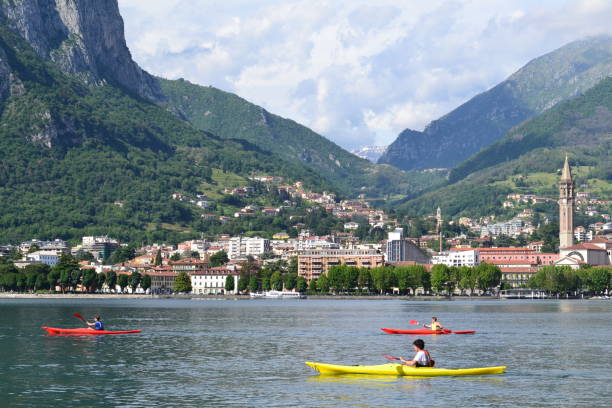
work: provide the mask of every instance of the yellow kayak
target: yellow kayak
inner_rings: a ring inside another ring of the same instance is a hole
[[[382,375],[405,376],[423,376],[427,377],[440,376],[459,376],[480,375],[501,374],[506,370],[506,366],[459,369],[450,369],[421,367],[417,368],[394,363],[390,363],[378,365],[353,365],[353,366],[329,364],[313,362],[306,362],[304,363],[322,374],[367,374]]]

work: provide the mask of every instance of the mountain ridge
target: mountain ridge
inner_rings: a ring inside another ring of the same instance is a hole
[[[580,94],[595,85],[602,79],[612,74],[612,36],[598,36],[572,42],[556,50],[534,59],[500,83],[489,90],[481,93],[440,118],[432,122],[421,132],[409,129],[404,130],[379,159],[379,163],[387,163],[406,170],[432,168],[451,168],[497,140],[513,127],[541,113],[560,102]]]

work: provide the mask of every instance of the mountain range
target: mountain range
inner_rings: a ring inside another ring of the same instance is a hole
[[[436,168],[452,168],[501,138],[513,127],[544,112],[559,103],[563,101],[581,94],[612,74],[612,36],[598,36],[570,43],[552,52],[531,61],[504,81],[490,89],[476,96],[442,117],[430,123],[422,132],[409,129],[404,130],[379,159],[379,163],[386,163],[405,170]]]
[[[76,0],[72,1],[0,0],[0,235],[4,243],[35,237],[74,239],[81,236],[106,234],[128,241],[177,240],[206,230],[193,206],[171,198],[173,193],[207,194],[206,187],[231,179],[245,182],[253,174],[280,175],[290,182],[300,181],[312,191],[334,191],[341,197],[365,196],[394,202],[399,212],[427,214],[440,204],[448,215],[476,215],[494,211],[508,192],[535,188],[550,194],[555,170],[569,150],[580,181],[591,184],[602,195],[610,194],[610,104],[611,38],[599,37],[575,42],[535,60],[504,81],[429,125],[423,133],[407,130],[384,152],[379,165],[358,157],[304,126],[272,113],[232,93],[183,80],[168,80],[150,75],[134,62],[124,40],[123,25],[116,0]],[[449,172],[421,171],[430,168],[451,168]]]

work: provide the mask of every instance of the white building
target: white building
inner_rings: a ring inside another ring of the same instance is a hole
[[[52,250],[41,250],[27,254],[26,259],[28,261],[34,261],[38,263],[46,264],[53,267],[58,263],[61,255],[61,251],[58,255],[58,251]]]
[[[229,240],[228,256],[230,260],[246,256],[259,256],[266,252],[271,250],[270,240],[268,239],[257,237],[248,238],[240,237],[234,237]]]
[[[444,252],[438,255],[434,255],[432,258],[432,264],[443,264],[450,267],[453,266],[459,267],[462,266],[474,267],[480,264],[480,254],[479,250],[475,249],[468,250],[452,250],[448,252]]]
[[[386,250],[386,262],[399,262],[407,260],[406,255],[407,251],[406,248],[407,244],[404,239],[403,232],[403,228],[396,228],[393,232],[389,232],[387,241]]]
[[[192,289],[192,294],[225,294],[229,293],[236,294],[238,285],[239,273],[237,270],[223,266],[208,269],[208,270],[197,272],[190,274]],[[234,280],[234,289],[226,293],[225,286],[228,276],[232,276]]]

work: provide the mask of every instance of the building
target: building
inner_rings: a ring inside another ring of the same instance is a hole
[[[330,267],[336,265],[345,265],[354,266],[360,268],[370,268],[379,267],[384,265],[384,255],[375,250],[369,249],[321,249],[319,250],[308,250],[298,255],[298,275],[302,276],[308,280],[316,279],[328,272]]]
[[[559,259],[559,255],[554,253],[541,253],[531,248],[513,247],[504,247],[502,248],[479,248],[480,254],[480,262],[483,263],[499,264],[504,262],[515,261],[522,265],[537,265],[541,266],[546,265],[552,265]]]
[[[386,262],[391,264],[412,261],[419,264],[425,264],[430,262],[429,258],[423,252],[417,245],[403,236],[403,228],[397,228],[388,234],[388,239],[386,243],[385,256]]]
[[[575,194],[574,190],[575,184],[572,178],[567,154],[566,156],[559,185],[559,223],[560,229],[559,233],[560,243],[559,248],[561,249],[573,246],[574,230],[573,222]]]
[[[82,244],[81,248],[83,251],[90,252],[96,259],[100,260],[108,258],[112,253],[116,249],[120,246],[119,242],[106,236],[87,236],[82,238]]]
[[[178,274],[177,272],[173,272],[171,266],[160,266],[162,267],[157,267],[153,270],[149,270],[145,273],[151,277],[151,282],[150,293],[157,294],[172,293],[173,291],[175,281]]]
[[[480,264],[480,253],[478,249],[458,249],[454,248],[449,251],[441,253],[438,255],[434,255],[431,260],[432,264],[443,264],[450,267],[459,267],[464,266],[473,267]]]
[[[612,241],[598,239],[586,243],[582,243],[560,249],[560,258],[556,264],[557,265],[567,265],[577,270],[581,265],[602,266],[607,266],[612,265]]]
[[[582,226],[579,226],[574,229],[574,237],[576,241],[581,242],[591,241],[593,238],[593,231],[589,230]]]
[[[59,261],[61,254],[54,250],[41,250],[30,253],[26,255],[26,261],[35,261],[35,263],[39,263],[48,265],[52,267],[56,265]]]
[[[192,293],[197,294],[225,294],[229,293],[236,294],[237,292],[239,273],[236,269],[230,266],[220,266],[197,272],[190,275],[192,289]],[[228,276],[233,276],[234,280],[234,289],[230,292],[226,292],[225,286]]]
[[[242,257],[251,256],[257,257],[263,254],[263,253],[271,250],[270,240],[268,239],[257,237],[248,238],[242,237],[234,237],[229,240],[228,256],[230,260]]]
[[[190,274],[206,270],[208,266],[208,262],[202,260],[198,258],[187,258],[176,261],[170,262],[171,270],[176,273],[183,272]]]

